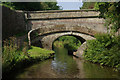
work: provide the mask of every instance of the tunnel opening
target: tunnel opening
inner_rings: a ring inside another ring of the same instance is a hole
[[[82,44],[85,42],[85,38],[84,40],[82,37],[74,35],[63,35],[65,36],[61,36],[54,40],[52,44],[52,50],[56,49],[54,48],[56,47],[61,48],[59,47],[63,47],[67,49],[68,51],[68,55],[73,55],[73,52],[76,52],[77,50],[81,45]]]

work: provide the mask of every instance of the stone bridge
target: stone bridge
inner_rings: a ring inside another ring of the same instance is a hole
[[[25,12],[26,17],[27,21],[27,28],[30,30],[28,34],[29,44],[30,45],[34,45],[42,47],[48,49],[52,49],[52,44],[55,40],[61,36],[68,35],[72,35],[76,37],[80,40],[82,41],[82,43],[86,41],[87,40],[94,39],[94,35],[97,33],[106,33],[107,29],[104,26],[104,19],[100,18],[99,17],[99,13],[98,11],[90,10],[55,10],[53,11],[29,11]]]

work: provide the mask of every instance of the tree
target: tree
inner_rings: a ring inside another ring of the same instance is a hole
[[[95,2],[84,2],[82,7],[79,9],[93,9],[95,4]]]
[[[22,10],[31,11],[44,10],[57,10],[61,8],[58,6],[57,7],[57,2],[3,2],[5,3],[1,3],[3,4],[11,7],[16,10]]]
[[[86,2],[84,3],[82,8],[80,9],[93,9],[101,11],[100,12],[100,16],[104,18],[105,18],[105,26],[107,26],[107,27],[110,32],[110,33],[115,34],[113,33],[117,32],[120,27],[119,24],[120,26],[120,1],[118,2]]]
[[[95,4],[95,9],[99,10],[101,14],[100,15],[106,19],[106,23],[105,24],[108,28],[108,29],[112,30],[110,32],[112,33],[117,32],[120,27],[119,24],[120,26],[120,2],[99,2]]]

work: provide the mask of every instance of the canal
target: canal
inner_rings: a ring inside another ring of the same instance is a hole
[[[97,64],[95,64],[82,60],[71,55],[68,55],[68,50],[64,48],[63,47],[59,48],[54,47],[55,54],[54,59],[49,59],[41,62],[40,60],[40,62],[29,67],[24,70],[24,72],[16,76],[16,78],[115,78],[120,79],[120,73],[114,71],[113,68],[105,67],[101,66]]]

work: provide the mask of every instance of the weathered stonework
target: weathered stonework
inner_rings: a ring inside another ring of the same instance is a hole
[[[84,10],[66,10],[42,11],[15,11],[8,9],[10,8],[3,7],[2,16],[2,23],[3,25],[2,30],[3,34],[3,39],[7,37],[15,35],[15,34],[23,32],[27,30],[30,30],[28,34],[29,44],[30,46],[31,44],[34,45],[39,46],[48,49],[52,49],[52,45],[55,40],[61,36],[67,35],[71,35],[74,36],[79,37],[80,40],[84,42],[83,43],[80,47],[77,52],[73,53],[77,56],[82,58],[82,56],[83,52],[86,47],[86,42],[84,41],[88,40],[95,39],[93,36],[97,33],[105,33],[107,32],[107,28],[104,27],[104,19],[102,18],[98,18],[100,12],[91,10],[90,11]],[[19,42],[21,42],[17,44],[24,44],[22,43],[21,43],[22,39],[21,38],[15,41]],[[115,34],[119,34],[120,31],[117,31],[119,32]],[[26,23],[27,21],[27,25]]]
[[[79,27],[83,27],[95,30],[96,31],[97,30],[99,32],[106,32],[106,29],[103,24],[104,24],[104,19],[100,18],[83,18],[79,19],[62,19],[58,20],[60,19],[56,20],[41,20],[33,21],[35,20],[31,21],[32,20],[28,21],[28,26],[31,26],[31,29],[39,28],[48,27],[46,28],[51,27],[55,26],[56,28],[61,27],[67,27],[67,28],[79,26]]]
[[[57,10],[55,11],[30,11],[26,12],[26,18],[31,19],[39,19],[52,18],[66,18],[67,17],[68,18],[73,17],[71,18],[76,17],[86,17],[93,16],[97,16],[101,13],[97,11],[94,11],[90,10],[92,11],[82,10],[65,10],[67,11],[64,10],[60,11],[62,10]]]
[[[15,11],[3,6],[2,7],[2,35],[3,39],[7,38],[16,34],[26,31],[26,25],[25,20],[25,16],[23,11]]]
[[[42,47],[46,49],[52,50],[52,45],[54,41],[58,38],[62,36],[69,35],[76,36],[80,37],[78,38],[83,41],[84,38],[84,42],[86,40],[94,39],[95,38],[89,35],[84,34],[77,32],[57,32],[59,33],[48,34],[44,35],[40,35],[40,36],[32,40],[31,42],[34,46],[34,44],[39,46],[40,44],[41,46]],[[36,43],[37,44],[35,44],[35,43]]]
[[[69,10],[67,11],[31,11],[25,12],[26,17],[28,21],[27,25],[30,29],[31,30],[28,35],[29,41],[29,45],[34,44],[42,47],[48,49],[52,49],[52,45],[53,41],[57,39],[59,37],[65,35],[75,35],[81,37],[86,40],[93,39],[92,35],[93,36],[97,33],[106,33],[107,31],[107,30],[104,26],[104,19],[96,17],[99,16],[99,12],[97,11],[93,11],[77,10]],[[80,34],[84,34],[84,36],[82,35]]]
[[[53,26],[60,27],[62,26],[70,28],[70,27],[77,26],[83,27],[91,29],[94,29],[96,31],[97,29],[97,32],[106,32],[106,28],[104,26],[104,19],[102,18],[95,17],[100,15],[98,14],[101,12],[90,10],[91,11],[83,10],[64,10],[60,11],[62,10],[58,10],[56,11],[29,11],[25,12],[26,18],[28,20],[28,24],[27,25],[29,28],[29,30],[39,28],[43,28],[44,26],[47,27],[51,27]]]
[[[77,51],[72,54],[82,59],[83,57],[84,50],[87,48],[87,43],[85,41],[78,49]]]

